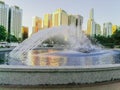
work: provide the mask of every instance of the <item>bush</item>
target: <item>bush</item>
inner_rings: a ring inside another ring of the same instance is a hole
[[[114,46],[114,43],[106,43],[102,45],[108,48],[114,48],[115,44]]]

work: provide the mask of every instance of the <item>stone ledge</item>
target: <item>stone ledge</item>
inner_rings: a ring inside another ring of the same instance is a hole
[[[114,64],[116,65],[110,64],[112,65],[104,65],[90,66],[68,66],[54,67],[47,67],[33,66],[28,66],[14,65],[0,65],[0,71],[28,71],[33,72],[40,71],[38,72],[42,71],[46,72],[59,71],[60,72],[65,71],[69,72],[68,71],[70,72],[71,70],[71,72],[76,71],[77,72],[78,71],[83,72],[87,71],[85,72],[99,71],[115,70],[119,70],[120,69],[120,65],[118,64]]]
[[[3,65],[1,66],[0,67],[0,84],[3,85],[44,85],[48,84],[48,85],[67,84],[73,83],[78,84],[83,84],[88,83],[88,84],[92,83],[108,81],[119,79],[120,79],[120,65],[113,65],[115,66],[109,65],[105,67],[101,66],[101,68],[99,67],[94,68],[86,67],[88,68],[82,67],[84,68],[76,67],[56,67],[58,68],[54,67],[39,67],[21,66],[9,66]]]

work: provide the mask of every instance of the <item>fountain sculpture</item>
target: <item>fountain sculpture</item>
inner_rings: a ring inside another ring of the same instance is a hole
[[[10,53],[10,57],[12,57],[18,59],[26,59],[27,57],[28,52],[33,49],[34,49],[39,45],[41,45],[44,40],[45,42],[45,40],[55,36],[59,36],[58,37],[60,36],[66,38],[69,43],[69,49],[71,49],[83,52],[89,52],[95,49],[101,49],[101,47],[97,46],[92,44],[91,42],[87,37],[80,29],[75,27],[76,26],[59,26],[61,27],[56,27],[43,30],[39,31],[39,32],[34,34],[29,38],[24,41],[17,47],[11,52]]]
[[[29,38],[24,41],[17,47],[12,51],[11,51],[9,55],[8,62],[14,62],[18,60],[20,62],[25,61],[25,65],[21,64],[17,64],[17,63],[9,65],[0,65],[0,84],[9,85],[56,85],[61,84],[59,85],[68,84],[84,84],[89,83],[87,84],[93,83],[113,80],[120,79],[120,51],[118,50],[104,50],[98,45],[93,45],[91,42],[83,32],[77,28],[73,26],[61,26],[59,27],[55,27],[39,31],[39,32],[34,34]],[[42,51],[41,49],[36,50],[37,47],[42,44],[42,42],[54,36],[60,36],[64,38],[69,44],[66,48],[64,48],[61,50],[52,50],[55,47],[51,48],[46,49],[48,50],[43,50],[45,49],[44,47]]]

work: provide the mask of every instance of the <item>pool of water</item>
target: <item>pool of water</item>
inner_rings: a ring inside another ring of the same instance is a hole
[[[11,65],[11,64],[14,65],[21,65],[38,66],[46,66],[55,67],[60,66],[58,67],[63,66],[87,66],[85,67],[93,65],[95,66],[96,65],[100,65],[115,64],[119,64],[120,62],[120,51],[118,50],[106,50],[94,51],[90,53],[85,53],[69,50],[59,50],[51,49],[47,49],[45,50],[32,50],[28,52],[28,58],[26,60],[20,61],[22,60],[17,60],[8,58],[9,52],[0,52],[0,64]]]

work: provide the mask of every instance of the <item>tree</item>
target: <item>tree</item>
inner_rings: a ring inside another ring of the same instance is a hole
[[[118,45],[120,45],[120,29],[117,29],[113,35],[112,36],[113,39],[115,44]]]
[[[106,36],[108,37],[97,35],[99,36],[94,37],[97,39],[97,43],[98,42],[104,46],[112,48],[114,47],[114,41],[112,37],[110,36]]]
[[[7,35],[6,28],[4,26],[0,25],[0,41],[5,41],[7,37]]]
[[[18,40],[14,35],[8,34],[8,36],[7,41],[10,42],[18,42]]]

